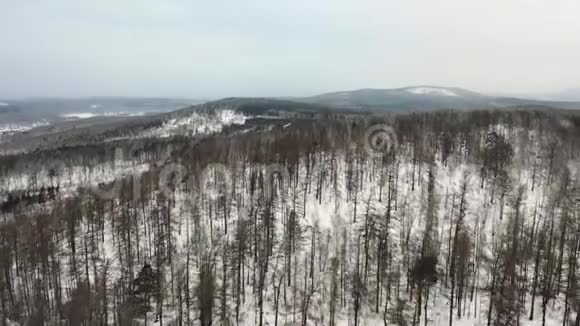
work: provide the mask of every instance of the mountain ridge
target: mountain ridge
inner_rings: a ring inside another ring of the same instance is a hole
[[[424,111],[440,109],[486,109],[505,108],[528,105],[553,107],[559,109],[580,109],[580,102],[542,100],[503,96],[493,96],[458,87],[447,87],[428,85],[412,85],[404,87],[388,89],[368,88],[324,93],[308,97],[294,98],[294,100],[309,103],[324,105],[337,108],[347,108],[365,110],[394,112],[409,111]]]

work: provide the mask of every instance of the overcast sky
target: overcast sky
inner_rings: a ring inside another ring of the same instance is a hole
[[[195,97],[311,95],[321,92],[362,88],[389,88],[421,84],[466,87],[477,91],[526,94],[550,92],[580,86],[580,0],[299,0],[285,1],[259,0],[101,0],[95,1],[61,0],[38,1],[26,0],[0,0],[0,97],[121,95],[126,96],[168,96]]]

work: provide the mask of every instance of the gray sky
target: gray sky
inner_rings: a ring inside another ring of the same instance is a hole
[[[0,97],[120,95],[129,96],[171,96],[194,97],[309,95],[327,91],[363,88],[389,88],[419,84],[463,87],[484,92],[520,93],[544,93],[580,86],[580,0],[298,0],[286,1],[258,0],[230,1],[220,0],[101,0],[95,1],[61,0],[38,1],[26,0],[0,0]]]

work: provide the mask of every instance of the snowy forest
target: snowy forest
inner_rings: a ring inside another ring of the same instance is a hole
[[[198,130],[181,134],[143,133],[143,137],[118,137],[89,143],[0,155],[0,326],[27,325],[260,325],[354,325],[452,325],[580,325],[580,118],[578,113],[537,108],[485,111],[446,111],[400,114],[321,113],[261,118],[254,128],[240,129],[256,117],[233,108],[237,118],[218,128],[198,126],[212,120],[198,117],[178,126]]]

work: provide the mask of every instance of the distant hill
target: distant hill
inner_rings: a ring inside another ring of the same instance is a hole
[[[568,89],[560,92],[547,95],[543,96],[546,98],[551,100],[562,101],[580,101],[580,88],[571,88],[573,89]]]
[[[127,141],[135,139],[180,137],[184,136],[202,138],[231,128],[234,132],[265,129],[287,124],[337,116],[346,117],[369,113],[401,113],[415,111],[431,111],[441,109],[470,110],[515,108],[527,110],[550,111],[561,109],[580,109],[580,102],[561,102],[489,96],[463,89],[426,86],[416,86],[389,90],[369,89],[331,93],[305,98],[282,99],[266,98],[229,98],[193,105],[171,100],[155,99],[87,99],[63,103],[52,100],[44,100],[32,105],[28,102],[25,108],[18,107],[16,112],[7,112],[13,108],[7,104],[0,108],[7,111],[0,116],[0,121],[9,125],[4,127],[11,134],[0,141],[0,152],[10,153],[98,143],[106,140]],[[108,114],[111,112],[127,112],[127,114]],[[131,114],[136,112],[146,112],[149,114]]]
[[[347,108],[351,109],[394,112],[407,111],[426,111],[440,109],[455,109],[464,110],[498,108],[507,108],[515,106],[543,106],[564,109],[580,109],[580,102],[573,102],[538,100],[518,98],[496,97],[483,94],[460,88],[431,86],[413,86],[404,88],[388,89],[365,89],[327,93],[310,97],[295,99],[293,100],[339,108]]]
[[[150,98],[101,97],[88,97],[86,98],[37,98],[17,99],[9,101],[0,100],[0,114],[5,113],[1,122],[6,123],[31,122],[40,121],[56,122],[103,116],[129,116],[153,114],[157,113],[170,112],[194,104],[202,103],[204,101],[192,99]]]
[[[20,108],[14,105],[4,102],[0,101],[0,114],[15,113],[20,111]]]
[[[348,111],[308,103],[264,98],[226,98],[221,100],[193,105],[182,105],[180,109],[155,114],[131,115],[94,115],[80,116],[86,111],[78,110],[75,117],[56,120],[38,127],[29,128],[24,126],[17,132],[6,136],[4,142],[0,141],[0,152],[11,153],[50,149],[99,143],[105,140],[124,141],[138,140],[148,138],[167,138],[177,136],[184,136],[201,138],[221,131],[228,127],[236,128],[237,124],[248,130],[267,129],[274,126],[286,124],[288,119],[305,120],[341,113],[348,113]],[[60,111],[59,115],[72,116],[71,113]],[[91,102],[83,101],[84,105]]]
[[[235,110],[249,116],[259,116],[297,114],[326,113],[336,112],[336,108],[323,104],[309,103],[302,101],[267,98],[251,98],[231,97],[205,103],[188,107],[169,113],[173,117],[177,117],[189,114],[194,111],[222,109],[228,109]]]

